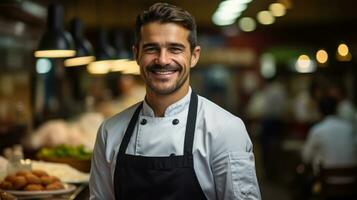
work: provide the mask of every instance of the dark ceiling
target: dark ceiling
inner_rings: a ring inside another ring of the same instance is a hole
[[[355,9],[357,6],[357,1],[353,0],[277,0],[291,5],[291,8],[287,10],[286,16],[277,19],[275,24],[269,26],[276,27],[313,26],[338,26],[339,24],[352,23],[356,24],[357,20],[357,13]],[[79,0],[75,1],[71,1],[63,1],[66,7],[66,18],[67,20],[76,16],[82,19],[88,28],[92,28],[100,26],[111,28],[132,28],[135,18],[137,14],[157,1],[151,0]],[[211,20],[211,17],[221,0],[170,0],[165,1],[182,7],[188,10],[195,16],[198,26],[202,28],[215,28]],[[243,12],[242,16],[246,16],[255,17],[259,11],[268,9],[269,4],[278,1],[274,0],[253,0],[249,5],[247,9]]]
[[[248,6],[247,10],[243,12],[242,16],[247,16],[255,18],[259,11],[268,9],[269,3],[280,2],[291,5],[291,8],[287,10],[287,14],[277,19],[275,24],[266,26],[261,25],[257,26],[265,29],[274,29],[278,28],[280,31],[286,28],[303,27],[314,28],[329,27],[333,29],[337,29],[343,27],[348,27],[351,31],[357,24],[357,13],[355,9],[357,6],[357,0],[253,0]],[[111,29],[115,28],[124,29],[132,29],[137,14],[157,1],[151,0],[32,0],[30,1],[45,7],[49,4],[57,1],[65,6],[65,20],[66,22],[75,17],[80,18],[84,23],[87,29],[96,29],[100,27]],[[212,23],[211,17],[221,0],[167,0],[166,2],[174,4],[184,8],[191,12],[195,17],[199,28],[208,29],[220,29]],[[25,14],[15,5],[20,5],[31,0],[0,0],[0,11],[3,13],[10,13],[10,15],[18,15],[26,20],[36,22],[35,18]],[[46,23],[44,18],[38,19],[37,23],[42,24]]]

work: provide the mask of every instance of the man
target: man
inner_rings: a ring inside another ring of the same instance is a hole
[[[164,3],[156,3],[137,17],[136,25],[136,42],[133,49],[137,63],[140,67],[141,75],[146,85],[146,96],[144,101],[133,106],[104,122],[99,130],[93,155],[90,183],[90,189],[91,199],[119,199],[123,200],[140,199],[173,199],[177,200],[220,199],[261,199],[256,176],[251,141],[241,120],[206,99],[195,94],[189,86],[189,76],[190,68],[195,66],[199,58],[201,48],[197,45],[196,26],[193,18],[186,10]]]
[[[310,131],[302,152],[303,162],[311,164],[315,172],[318,172],[319,166],[328,167],[341,167],[353,166],[357,164],[357,149],[353,132],[352,125],[336,115],[337,102],[336,99],[329,97],[325,97],[320,100],[319,105],[319,109],[323,117],[322,121],[313,126]]]

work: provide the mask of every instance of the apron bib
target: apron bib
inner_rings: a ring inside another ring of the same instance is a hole
[[[130,121],[119,150],[114,175],[114,187],[116,200],[202,200],[206,198],[200,186],[194,170],[194,167],[192,151],[197,112],[198,96],[192,92],[187,119],[184,144],[184,155],[179,156],[173,155],[166,157],[153,157],[129,155],[125,154],[129,142],[136,124],[142,105],[141,103],[134,113]]]

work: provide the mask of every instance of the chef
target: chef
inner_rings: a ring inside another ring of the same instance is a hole
[[[172,5],[164,3],[156,3],[137,17],[135,31],[136,38],[133,50],[137,63],[140,67],[140,73],[146,85],[146,95],[144,100],[103,122],[99,129],[93,154],[90,182],[90,199],[107,200],[113,199],[120,200],[194,200],[207,199],[211,200],[236,199],[261,199],[255,171],[253,147],[242,120],[226,111],[207,99],[196,94],[189,85],[190,69],[195,66],[199,59],[201,48],[197,45],[196,26],[194,19],[187,11]]]

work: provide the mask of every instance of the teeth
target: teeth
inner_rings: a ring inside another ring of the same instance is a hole
[[[154,72],[161,75],[171,74],[175,72],[172,71],[160,71],[162,72],[159,71]]]

